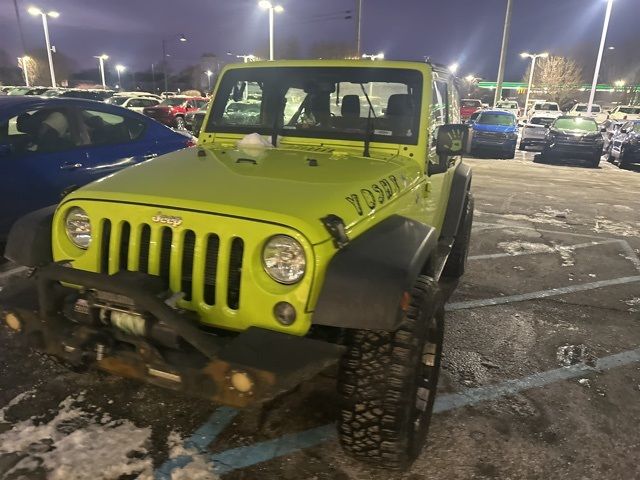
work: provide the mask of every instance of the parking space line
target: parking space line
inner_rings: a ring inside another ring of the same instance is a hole
[[[522,251],[524,252],[504,253],[500,253],[481,255],[469,256],[467,260],[479,260],[500,258],[507,257],[511,257],[527,255],[539,254],[554,253],[550,251],[546,252],[528,251]],[[571,250],[586,248],[599,245],[617,243],[619,242],[619,240],[611,239],[609,240],[595,241],[572,245],[560,246],[562,248],[573,249]]]
[[[219,407],[213,413],[206,422],[193,433],[189,438],[184,441],[184,448],[199,451],[204,451],[233,420],[238,413],[237,409],[230,407]],[[184,455],[168,460],[155,471],[154,478],[157,480],[167,480],[171,478],[171,472],[176,469],[184,467],[193,460],[191,456],[187,455]]]
[[[331,439],[335,438],[335,424],[330,424],[297,433],[284,435],[276,439],[260,442],[253,445],[233,449],[211,456],[210,460],[216,465],[216,473],[223,474],[236,469],[243,468],[270,460],[274,458],[290,454],[303,449],[311,447]]]
[[[602,372],[618,367],[640,362],[640,347],[597,359],[594,367],[583,364],[579,364],[538,373],[519,379],[507,380],[499,384],[471,389],[455,394],[442,395],[436,398],[434,413],[440,413],[519,393],[526,390],[542,387],[565,380],[576,378],[595,372]],[[214,464],[217,473],[222,474],[261,463],[311,447],[335,438],[335,424],[329,424],[297,433],[285,435],[281,437],[247,446],[236,448],[212,455],[208,458]]]
[[[619,278],[563,287],[556,288],[534,292],[493,298],[459,302],[450,303],[445,306],[446,311],[452,311],[505,304],[529,300],[540,299],[572,293],[591,290],[616,285],[638,282],[640,282],[640,276],[629,276]]]

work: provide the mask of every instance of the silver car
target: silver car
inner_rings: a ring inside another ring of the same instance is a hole
[[[555,119],[555,117],[545,115],[533,114],[530,118],[524,125],[524,128],[521,129],[521,137],[519,146],[519,150],[526,150],[527,147],[534,146],[542,147],[545,142],[545,137],[547,129]]]

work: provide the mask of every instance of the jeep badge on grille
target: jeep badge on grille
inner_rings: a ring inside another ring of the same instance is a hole
[[[172,227],[177,227],[181,225],[183,221],[181,217],[175,216],[164,215],[159,212],[152,217],[152,221],[156,223],[166,224]]]

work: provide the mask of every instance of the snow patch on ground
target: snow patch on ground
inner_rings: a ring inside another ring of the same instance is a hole
[[[42,421],[35,417],[16,423],[12,429],[0,434],[0,453],[18,453],[26,455],[8,474],[13,472],[28,476],[28,473],[40,469],[47,471],[47,480],[114,479],[124,475],[137,475],[141,478],[152,478],[152,461],[148,450],[151,432],[150,428],[139,428],[127,420],[112,420],[98,412],[89,413],[79,407],[85,397],[81,394],[76,396],[69,396],[59,404],[59,409],[54,418],[48,421]]]
[[[612,206],[614,209],[628,211],[632,211],[634,210],[630,207],[626,205],[614,205]]]
[[[640,312],[640,298],[636,297],[629,300],[624,301],[624,303],[630,307],[628,312],[637,313],[635,312]]]
[[[542,243],[538,243],[518,241],[513,241],[509,242],[502,242],[498,243],[498,247],[502,249],[509,254],[512,255],[535,254],[540,253],[558,253],[563,261],[562,266],[571,266],[575,265],[574,253],[574,249],[569,246],[556,245],[550,246]]]
[[[187,456],[191,458],[190,463],[180,468],[174,469],[171,474],[171,480],[215,480],[220,478],[215,474],[213,464],[206,457],[194,449],[185,447],[183,440],[177,432],[171,432],[168,438],[167,442],[169,449],[169,458],[174,459],[183,456]]]
[[[12,407],[22,402],[25,398],[30,397],[35,395],[35,390],[31,389],[33,390],[28,390],[20,394],[15,397],[4,407],[0,411],[0,423],[6,423],[6,412]]]
[[[634,223],[616,222],[609,220],[605,217],[601,216],[596,216],[593,231],[597,233],[603,233],[626,237],[631,236],[640,236],[640,223]]]

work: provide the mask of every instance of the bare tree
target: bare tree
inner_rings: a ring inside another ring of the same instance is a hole
[[[41,85],[45,86],[50,85],[50,73],[46,49],[37,49],[29,54],[35,65],[31,79],[34,85]],[[74,68],[74,62],[64,53],[59,52],[55,54],[53,59],[57,82],[60,85],[66,85]]]
[[[566,105],[576,97],[583,82],[582,67],[574,60],[558,56],[549,56],[548,58],[542,59],[538,59],[535,69],[532,90],[539,91],[543,93],[547,98],[556,102],[562,107]],[[529,77],[530,67],[526,71],[523,81],[527,82]]]

